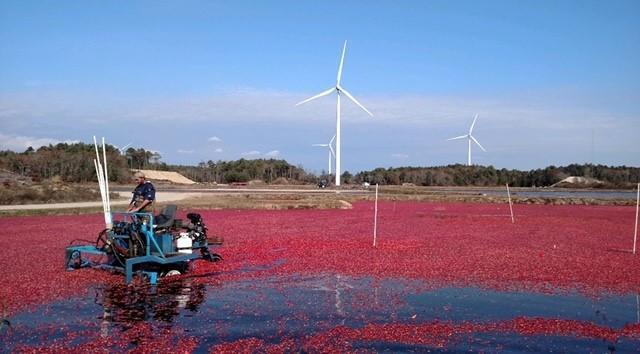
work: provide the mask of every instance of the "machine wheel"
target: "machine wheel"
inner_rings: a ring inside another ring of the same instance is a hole
[[[77,269],[81,268],[82,265],[81,252],[77,250],[73,250],[68,256],[67,263],[67,269]]]
[[[175,269],[167,272],[162,276],[165,277],[169,277],[181,275],[181,272],[179,270],[175,270]]]
[[[182,262],[180,263],[174,264],[167,267],[159,274],[161,278],[181,275],[187,273],[189,269],[189,262]]]

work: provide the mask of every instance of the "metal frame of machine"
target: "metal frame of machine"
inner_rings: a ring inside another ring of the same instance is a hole
[[[132,282],[134,274],[143,274],[147,276],[152,284],[156,284],[159,277],[167,275],[181,274],[187,271],[190,262],[199,259],[207,260],[212,262],[222,260],[221,256],[209,250],[209,241],[206,234],[207,228],[204,224],[199,214],[191,213],[186,216],[191,221],[185,225],[181,225],[183,220],[175,219],[176,206],[167,206],[172,208],[172,215],[167,216],[162,214],[157,217],[150,213],[131,213],[119,212],[111,213],[112,220],[119,220],[114,222],[112,228],[103,230],[99,235],[95,245],[76,245],[67,247],[65,258],[67,269],[72,270],[88,267],[120,271],[125,274],[127,284]],[[89,254],[108,257],[107,263],[97,263],[81,258]],[[167,219],[160,225],[155,222],[162,217]],[[186,248],[184,242],[179,246],[180,240],[186,240]]]

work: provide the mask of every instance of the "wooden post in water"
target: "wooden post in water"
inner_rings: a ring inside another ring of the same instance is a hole
[[[512,203],[510,195],[509,186],[507,182],[506,187],[508,195],[509,204],[510,208],[510,211],[512,223],[515,223],[514,218],[513,210],[512,205]]]
[[[373,242],[373,246],[377,248],[377,221],[378,201],[378,184],[376,184],[375,204],[374,205],[374,223]]]
[[[638,223],[638,218],[640,202],[640,183],[638,183],[637,199],[635,224],[634,233],[633,253],[634,254],[636,254],[636,243],[637,239]]]

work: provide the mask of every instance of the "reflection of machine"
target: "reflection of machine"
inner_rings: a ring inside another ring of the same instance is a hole
[[[188,269],[190,262],[197,259],[204,259],[213,262],[223,260],[221,256],[209,250],[210,244],[221,244],[221,239],[211,240],[207,238],[207,228],[199,214],[193,213],[187,214],[188,222],[183,225],[182,220],[176,218],[177,206],[168,204],[160,215],[154,216],[149,213],[112,213],[113,227],[104,230],[99,234],[95,245],[80,245],[66,247],[66,263],[67,269],[72,270],[85,267],[94,267],[124,271],[127,283],[131,282],[134,274],[143,274],[149,277],[152,284],[157,282],[158,277],[185,273]],[[89,255],[107,256],[108,262],[98,264],[87,259]]]
[[[132,287],[121,283],[117,284],[112,284],[107,287],[97,289],[95,303],[103,306],[103,313],[101,325],[101,333],[103,337],[107,337],[113,325],[126,329],[140,322],[155,321],[169,323],[174,322],[181,312],[197,312],[206,297],[206,288],[204,284],[199,284],[188,278],[168,281],[154,287]]]

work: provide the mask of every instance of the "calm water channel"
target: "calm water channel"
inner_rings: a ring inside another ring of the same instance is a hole
[[[278,343],[290,337],[302,344],[308,336],[328,331],[337,326],[361,328],[368,324],[408,324],[418,326],[436,321],[450,324],[475,323],[498,323],[520,318],[575,320],[615,330],[640,322],[638,296],[634,294],[619,296],[604,294],[595,298],[576,293],[548,294],[494,291],[472,287],[462,288],[455,287],[437,288],[423,282],[392,279],[380,280],[333,275],[321,277],[302,277],[234,282],[215,285],[198,283],[198,279],[184,279],[163,283],[156,287],[133,288],[120,285],[92,288],[89,295],[56,302],[23,312],[9,318],[11,326],[5,326],[0,333],[0,352],[12,352],[24,345],[43,348],[75,332],[93,329],[95,338],[118,336],[137,323],[146,322],[156,329],[173,327],[185,330],[188,336],[198,339],[197,352],[207,352],[217,344],[248,338],[259,338],[268,343]],[[622,337],[614,343],[600,338],[582,337],[570,334],[527,335],[506,331],[481,331],[452,336],[442,345],[397,344],[391,341],[361,341],[353,343],[353,350],[366,349],[381,352],[423,352],[428,350],[442,352],[478,351],[520,353],[561,352],[566,353],[610,352],[631,353],[640,349],[640,338]],[[93,339],[89,337],[73,339],[76,345]]]

